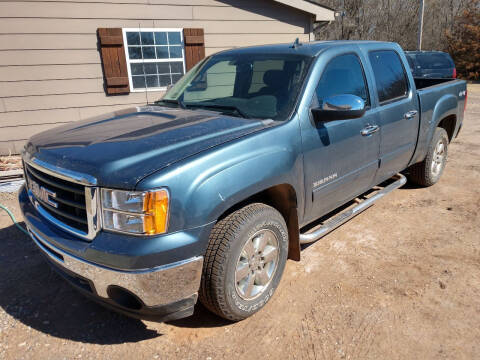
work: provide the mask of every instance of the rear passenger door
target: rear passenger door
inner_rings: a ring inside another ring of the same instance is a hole
[[[403,63],[398,53],[392,49],[370,51],[368,54],[375,80],[378,106],[381,141],[380,146],[380,166],[374,182],[379,183],[406,168],[415,150],[419,124],[418,103],[416,95],[410,85]]]

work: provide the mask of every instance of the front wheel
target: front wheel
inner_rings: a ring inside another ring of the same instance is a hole
[[[237,210],[218,222],[213,228],[205,256],[200,293],[200,300],[209,310],[226,319],[236,321],[244,319],[261,309],[269,301],[280,281],[287,260],[288,246],[288,231],[282,215],[272,207],[259,203],[254,203]]]
[[[409,179],[418,184],[426,187],[431,186],[438,182],[444,170],[447,160],[449,139],[446,131],[442,128],[436,128],[434,135],[427,151],[426,158],[421,162],[410,167],[409,172]]]

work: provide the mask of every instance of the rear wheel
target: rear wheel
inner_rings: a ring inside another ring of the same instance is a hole
[[[446,164],[448,152],[448,144],[449,142],[447,132],[442,128],[436,128],[434,135],[428,149],[426,157],[422,162],[413,165],[409,170],[409,179],[414,182],[422,186],[426,186],[427,187],[435,184],[440,178],[444,170]]]
[[[279,283],[287,260],[288,244],[288,231],[284,220],[281,214],[273,208],[264,204],[256,203],[244,207],[234,212],[218,222],[213,228],[205,257],[200,294],[200,301],[211,311],[224,318],[235,321],[241,320],[260,310],[270,299]]]

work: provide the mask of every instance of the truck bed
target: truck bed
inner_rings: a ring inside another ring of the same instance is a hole
[[[425,157],[428,145],[433,135],[433,133],[440,120],[448,121],[448,119],[455,120],[450,122],[453,127],[449,135],[451,141],[462,124],[466,90],[466,85],[465,81],[457,79],[414,79],[417,90],[420,114],[420,126],[418,136],[417,148],[414,155],[412,163],[420,161]]]
[[[415,85],[417,90],[421,90],[426,88],[431,87],[448,82],[453,81],[457,81],[457,79],[439,78],[438,79],[432,78],[414,78]]]

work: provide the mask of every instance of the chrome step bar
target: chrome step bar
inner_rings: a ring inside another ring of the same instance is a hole
[[[304,233],[300,233],[300,244],[307,244],[316,241],[365,210],[387,194],[400,187],[406,183],[406,179],[404,175],[400,174],[396,174],[390,179],[395,181],[382,189],[377,186],[372,189],[379,191],[372,196],[363,200],[359,198],[355,199],[358,204],[338,214],[322,223],[318,226]]]

